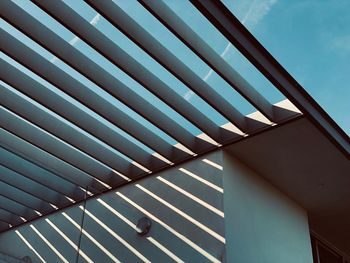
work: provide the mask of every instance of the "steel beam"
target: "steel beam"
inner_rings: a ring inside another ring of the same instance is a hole
[[[221,1],[211,0],[191,0],[191,2],[218,30],[277,88],[313,123],[345,154],[347,158],[350,158],[350,138],[304,89],[277,61],[259,42],[239,21],[227,8]]]
[[[87,78],[135,111],[140,115],[175,139],[179,142],[195,152],[201,152],[211,146],[209,143],[195,137],[191,133],[164,114],[151,104],[103,69],[53,32],[42,25],[24,11],[17,7],[12,2],[4,2],[0,1],[0,16],[24,33],[31,37],[45,48],[64,61]],[[9,34],[2,30],[0,33],[2,41],[0,47],[3,52],[28,68],[52,84],[62,89],[69,86],[71,78],[65,73],[58,69],[48,61],[42,58],[15,39]],[[138,71],[137,75],[143,75],[143,72]],[[96,99],[96,94],[94,94],[92,102]],[[85,100],[88,106],[91,101]],[[41,36],[46,35],[45,40]]]

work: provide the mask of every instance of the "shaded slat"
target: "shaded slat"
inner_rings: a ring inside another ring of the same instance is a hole
[[[12,201],[12,203],[17,204],[18,204],[18,206],[22,207],[23,210],[27,211],[30,215],[31,216],[27,218],[30,219],[35,219],[39,217],[38,211],[36,210],[31,206],[27,203],[25,202],[23,203],[21,199],[13,196],[9,195],[6,196],[6,190],[4,194],[0,193],[0,196],[8,200]],[[49,212],[53,212],[53,209],[52,211]]]
[[[71,126],[64,122],[59,120],[47,112],[42,110],[20,96],[16,95],[8,89],[0,84],[0,91],[2,95],[0,98],[0,104],[5,107],[16,113],[16,115],[12,113],[4,108],[0,108],[1,115],[0,118],[1,122],[0,126],[35,145],[40,148],[65,161],[109,185],[119,185],[125,181],[110,169],[95,160],[96,159],[106,163],[106,159],[111,162],[116,170],[125,174],[129,171],[130,163],[115,154],[111,156],[110,152],[104,147],[93,140],[85,136]],[[92,156],[87,155],[70,145],[75,145]],[[55,137],[39,126],[44,127],[58,137]],[[29,121],[36,124],[37,126],[32,125]],[[135,167],[135,169],[141,170],[140,173],[144,171]],[[68,143],[63,143],[65,139]]]
[[[46,87],[35,81],[9,63],[3,60],[0,60],[0,68],[5,69],[0,72],[0,78],[5,82],[11,85],[25,94],[40,100],[40,103],[44,103],[48,107],[52,106],[58,114],[79,127],[80,128],[96,137],[111,147],[115,149],[149,169],[165,166],[163,162],[151,156],[151,154],[116,132],[111,128],[96,119],[77,106],[73,104],[56,94]],[[121,161],[116,157],[112,157],[115,167]],[[53,124],[44,122],[42,125],[52,127]],[[101,153],[107,160],[108,153]],[[41,117],[34,115],[35,118],[41,118]],[[49,132],[53,133],[52,128]]]
[[[32,195],[12,186],[0,181],[0,189],[1,195],[5,196],[30,208],[34,210],[38,211],[43,214],[54,211],[55,209],[46,202],[43,201],[37,198]]]
[[[17,214],[17,213],[12,211],[10,207],[10,209],[7,208],[7,206],[1,203],[0,204],[0,210],[2,210],[6,211],[12,215],[16,216],[17,217],[22,217],[22,216],[21,214]],[[19,223],[23,223],[25,221],[21,219],[22,222]]]
[[[17,225],[23,223],[23,221],[19,216],[12,213],[2,208],[0,208],[0,220],[3,222],[5,222],[12,225],[12,226]]]
[[[274,113],[276,110],[270,102],[264,97],[252,86],[218,54],[198,35],[174,12],[162,1],[142,0],[137,0],[165,26],[205,62],[219,75],[266,117],[271,121],[276,122],[278,121],[277,117]]]
[[[85,197],[85,193],[81,188],[86,189],[88,186],[94,194],[104,191],[106,187],[89,175],[78,169],[44,151],[9,132],[0,127],[0,164],[49,188],[67,196],[75,200],[79,200]]]
[[[1,192],[0,195],[0,207],[12,213],[22,217],[28,220],[33,219],[37,217],[37,214],[32,210],[26,207],[21,204],[14,201],[6,197],[1,195]]]
[[[0,1],[0,15],[10,23],[26,34],[32,37],[40,44],[49,50],[56,56],[60,58],[97,85],[118,99],[153,124],[181,143],[195,152],[199,152],[212,146],[208,143],[195,137],[188,131],[159,110],[158,109],[104,70],[54,33],[43,26],[25,12],[16,7],[10,2],[6,2]],[[71,79],[67,74],[57,68],[48,61],[37,56],[37,54],[2,30],[0,33],[0,38],[5,40],[1,42],[0,48],[6,54],[27,67],[40,76],[52,84],[62,89],[65,87],[70,87]],[[89,104],[94,102],[95,95],[89,100],[85,100],[85,104]],[[42,35],[46,36],[43,42]],[[142,76],[142,71],[137,73]],[[22,31],[22,26],[26,29]]]
[[[239,21],[226,7],[221,1],[211,0],[190,0],[193,5],[234,45],[254,66],[300,110],[343,152],[350,159],[350,138],[304,89],[276,60],[259,42]]]
[[[3,222],[0,220],[0,231],[4,231],[10,228],[11,227],[7,224],[9,223]]]
[[[31,194],[37,198],[55,205],[59,207],[63,207],[72,203],[61,194],[55,191],[25,177],[1,165],[0,166],[0,181],[5,183]]]
[[[12,152],[7,149],[3,148],[3,144],[0,148],[0,164],[5,167],[14,171],[51,189],[61,193],[75,200],[79,200],[84,198],[84,192],[78,187],[71,182],[72,180],[74,183],[74,176],[71,181],[66,179],[62,180],[62,178],[51,172],[29,161],[24,159],[16,154]]]
[[[86,0],[87,3],[97,10],[97,12],[101,14],[111,23],[115,26],[153,58],[181,81],[221,114],[243,131],[247,133],[247,125],[245,116],[242,114],[220,95],[216,92],[202,79],[198,76],[186,65],[166,48],[149,33],[139,25],[130,17],[116,4],[110,1],[96,1]],[[88,31],[84,31],[85,35],[87,35]],[[222,140],[218,142],[224,142]]]

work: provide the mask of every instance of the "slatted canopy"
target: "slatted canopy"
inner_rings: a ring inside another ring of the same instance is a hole
[[[181,52],[174,52],[117,3],[107,0],[87,0],[80,2],[102,18],[110,30],[104,31],[98,28],[81,13],[65,2],[33,0],[29,3],[39,13],[74,36],[70,42],[63,35],[61,29],[54,30],[35,15],[16,3],[9,1],[0,1],[1,28],[0,33],[0,155],[0,230],[3,231],[110,190],[127,183],[232,143],[300,116],[298,111],[290,110],[292,103],[324,133],[345,155],[349,156],[349,138],[305,91],[244,27],[219,0],[191,0],[191,8],[215,30],[249,60],[271,84],[291,102],[288,107],[272,103],[264,94],[264,90],[255,88],[243,77],[175,11],[162,1],[139,0],[130,6],[140,8],[187,51],[208,69],[229,88],[221,92],[197,73],[196,68],[185,61]],[[121,47],[126,40],[169,77],[169,82],[155,73],[143,59],[138,59]],[[230,101],[233,93],[258,112],[246,116],[235,102]],[[80,41],[93,56],[75,46],[75,41]],[[117,32],[123,35],[123,39],[114,41],[112,35]],[[186,94],[192,94],[200,104],[189,100]],[[178,91],[175,83],[188,92],[184,95]],[[218,115],[223,122],[215,121]]]

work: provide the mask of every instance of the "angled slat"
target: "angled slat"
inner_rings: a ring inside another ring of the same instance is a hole
[[[37,214],[32,210],[26,207],[21,204],[14,201],[6,197],[1,195],[1,192],[0,195],[0,207],[12,213],[22,217],[28,220],[33,219],[37,217]]]
[[[275,112],[278,108],[276,108],[252,86],[218,54],[197,34],[174,12],[162,1],[142,0],[138,0],[141,4],[175,35],[214,70],[219,75],[266,117],[271,121],[278,122],[278,119]]]
[[[0,1],[0,15],[10,23],[16,26],[15,22],[29,30],[23,31],[19,26],[18,29],[34,38],[40,44],[52,52],[55,56],[59,57],[96,84],[135,111],[140,115],[194,152],[201,152],[205,149],[212,147],[210,144],[194,136],[188,131],[159,110],[149,102],[133,91],[111,75],[103,70],[93,62],[63,40],[54,33],[46,28],[22,11],[15,7],[7,11],[8,5],[13,5],[9,2]],[[5,31],[0,29],[0,38],[3,40],[0,44],[0,49],[9,56],[20,63],[24,65],[47,81],[65,91],[71,86],[73,79],[64,72],[56,67],[23,44],[18,41]],[[76,92],[77,97],[81,99],[87,105],[95,103],[96,95],[87,94],[83,94]],[[16,15],[19,11],[22,15],[17,17],[12,15],[6,19],[8,12],[12,13],[14,11]],[[41,36],[46,35],[45,40],[50,40],[51,49]],[[137,73],[142,76],[142,71]],[[30,31],[37,28],[38,31]],[[32,22],[36,25],[33,28]],[[84,91],[89,92],[85,87]],[[27,26],[30,21],[31,26]],[[25,19],[24,24],[22,18]],[[11,17],[14,19],[12,22]]]
[[[61,194],[53,190],[35,182],[1,165],[0,166],[0,181],[10,185],[28,193],[30,193],[36,197],[42,200],[53,204],[59,207],[63,207],[72,203]]]
[[[39,60],[42,66],[36,71],[45,72],[45,75],[53,75],[54,77],[50,78],[50,82],[61,90],[74,98],[84,105],[89,107],[109,121],[134,137],[169,160],[175,162],[180,159],[184,159],[188,157],[186,153],[178,149],[171,145],[156,134],[152,132],[137,121],[112,104],[95,93],[78,81],[44,59]],[[37,85],[32,86],[29,93],[27,85],[20,85],[21,80],[18,78],[13,78],[13,72],[11,67],[4,67],[4,71],[2,75],[6,76],[6,82],[13,86],[17,87],[28,96],[38,101],[45,106],[55,112],[61,112],[62,115],[67,116],[64,113],[70,112],[58,102],[56,97],[50,89],[42,89]],[[28,48],[20,49],[22,54],[25,53],[29,56],[36,53]],[[9,79],[11,80],[11,84],[10,84]]]
[[[8,200],[13,201],[11,202],[17,204],[20,206],[26,211],[27,211],[27,215],[29,213],[31,217],[28,217],[29,221],[31,219],[35,219],[39,217],[38,211],[36,210],[26,202],[23,203],[21,199],[15,196],[10,195],[6,195],[6,190],[5,193],[0,193],[0,196],[7,199]],[[52,212],[51,210],[50,212]]]
[[[209,86],[206,82],[193,72],[193,70],[186,65],[166,48],[148,32],[139,25],[130,17],[116,4],[110,1],[106,1],[102,0],[98,1],[84,0],[94,8],[110,22],[126,35],[159,63],[186,85],[189,87],[211,106],[239,128],[241,130],[245,132],[249,132],[247,121],[248,119],[220,95]],[[84,35],[89,34],[86,30]]]
[[[38,211],[43,214],[54,211],[55,209],[48,203],[41,200],[30,194],[12,186],[0,181],[0,189],[1,195],[5,196],[30,208],[34,210]]]
[[[18,70],[9,63],[0,59],[0,68],[5,69],[0,72],[0,78],[7,83],[15,84],[15,88],[33,97],[37,97],[41,98],[41,102],[47,102],[44,104],[48,104],[52,103],[57,111],[56,113],[75,124],[82,129],[96,137],[111,147],[116,149],[137,162],[149,169],[158,168],[166,165],[158,159],[157,159],[144,150],[116,132],[112,129],[91,116],[83,110],[64,99],[48,89],[48,88],[35,81],[19,70]],[[51,127],[55,126],[54,122],[44,121],[45,117],[30,113],[27,118],[38,125],[38,119],[41,126],[52,133],[56,130]],[[113,161],[113,168],[117,167],[118,162],[119,163],[123,161],[114,156],[111,158]],[[104,158],[105,161],[112,154],[105,151],[100,153]],[[104,146],[96,145],[94,151],[100,147],[104,150]],[[58,135],[56,131],[56,136],[64,138],[64,134]],[[76,142],[79,140],[75,139],[72,141]]]
[[[89,175],[78,169],[44,151],[9,132],[1,128],[0,129],[0,164],[47,187],[71,198],[77,200],[84,198],[85,194],[81,188],[85,189],[89,187],[91,192],[95,194],[105,191],[106,187]]]
[[[77,35],[98,51],[102,55],[108,59],[118,67],[170,106],[215,140],[219,142],[223,142],[220,133],[220,128],[197,109],[185,100],[159,79],[155,76],[145,67],[130,56],[109,39],[62,2],[52,2],[33,1],[38,5]],[[108,5],[106,9],[113,8],[113,2],[104,2],[103,5]],[[234,135],[227,132],[223,131],[221,132],[227,135]],[[115,13],[111,15],[120,15]]]
[[[2,222],[0,219],[0,231],[4,231],[10,228],[9,224],[5,222]]]
[[[69,180],[64,180],[60,177],[53,173],[24,159],[16,154],[12,152],[5,148],[9,148],[7,146],[3,146],[1,142],[0,153],[0,164],[5,167],[45,186],[51,189],[59,192],[75,200],[79,200],[84,198],[84,192],[78,187]],[[74,175],[72,175],[72,181],[74,181]],[[2,132],[0,136],[4,135]]]
[[[137,146],[122,138],[108,127],[90,116],[76,106],[68,102],[51,90],[46,88],[22,72],[18,72],[16,68],[6,61],[2,60],[0,63],[2,69],[0,77],[5,82],[14,87],[41,104],[64,117],[73,123],[99,138],[103,138],[106,143],[124,153],[129,152],[127,155],[138,161],[145,163],[153,160],[148,156],[145,157],[145,152],[141,155],[136,155],[129,151]],[[56,67],[51,65],[51,67],[58,77],[58,81],[54,82],[60,89],[84,104],[90,104],[95,112],[99,113],[112,123],[121,128],[152,149],[171,161],[181,160],[187,158],[188,154],[176,148],[145,127],[122,111],[112,105],[107,101],[102,99],[96,94],[86,87],[80,82],[69,76]],[[103,128],[95,129],[99,126],[103,126]],[[143,152],[143,149],[136,150]]]
[[[23,220],[17,215],[13,214],[6,210],[2,208],[0,208],[0,220],[9,224],[14,225],[12,226],[17,225],[23,223]]]
[[[300,110],[345,154],[347,158],[350,158],[350,138],[304,89],[276,60],[259,42],[239,21],[226,7],[221,1],[211,0],[191,0],[191,3],[219,30],[246,58]]]
[[[2,107],[0,107],[1,114],[0,119],[2,122],[0,126],[42,149],[84,171],[94,177],[110,185],[119,185],[125,181],[110,169],[89,156],[79,151],[70,145],[62,142],[65,140],[72,145],[76,145],[102,162],[109,159],[116,170],[123,173],[128,172],[130,166],[128,162],[115,154],[111,157],[105,147],[85,136],[71,126],[62,121],[60,121],[47,112],[40,109],[22,97],[15,94],[0,84],[0,91],[2,95],[0,98],[0,104],[11,110],[9,111]],[[56,135],[61,135],[59,139],[50,134],[40,127],[41,126],[51,129],[48,131]],[[29,121],[35,123],[40,126],[34,126]],[[117,169],[121,167],[125,167],[123,170]],[[113,160],[118,166],[113,164]]]
[[[18,214],[15,212],[13,212],[11,208],[9,209],[6,208],[6,204],[4,207],[4,205],[0,203],[0,211],[5,211],[5,213],[7,213],[12,220],[12,223],[10,223],[12,226],[20,224],[24,222],[25,220],[21,219],[22,215]],[[17,220],[18,219],[20,220]],[[17,221],[14,221],[15,220]]]

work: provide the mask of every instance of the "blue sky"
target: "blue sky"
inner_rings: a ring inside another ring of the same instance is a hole
[[[350,18],[350,1],[343,0],[331,1],[247,0],[225,0],[224,2],[240,20],[286,68],[339,124],[346,132],[350,134],[350,68],[348,64],[350,56]],[[140,5],[134,0],[114,0],[118,5],[187,65],[199,76],[243,113],[247,114],[256,111],[215,73],[167,30]],[[231,45],[189,2],[183,0],[166,0],[165,2],[200,36],[235,69],[240,73],[273,104],[285,98]],[[64,0],[68,5],[133,57],[148,68],[154,74],[190,103],[201,109],[211,119],[220,126],[227,121],[173,76],[153,60],[144,52],[81,0]],[[194,134],[200,134],[199,130],[167,106],[119,69],[113,65],[30,2],[25,0],[14,0],[17,4],[59,35],[73,46],[91,58],[103,68],[160,109],[163,112]],[[61,61],[22,35],[1,19],[0,26],[9,31],[19,39],[44,57],[79,80],[98,95],[120,107],[144,125],[170,142],[174,141],[124,105],[113,98]],[[55,92],[71,101],[65,94],[46,83]],[[90,114],[95,114],[77,102],[73,102]],[[43,83],[37,76],[27,72],[32,77]],[[0,57],[9,61],[11,60],[1,53]],[[114,127],[119,132],[130,139],[126,134]],[[108,123],[98,116],[94,116],[103,122]]]
[[[258,39],[330,115],[349,135],[350,133],[350,16],[350,1],[346,0],[298,0],[294,1],[284,0],[224,0],[225,4],[242,21],[246,17],[246,26]]]

